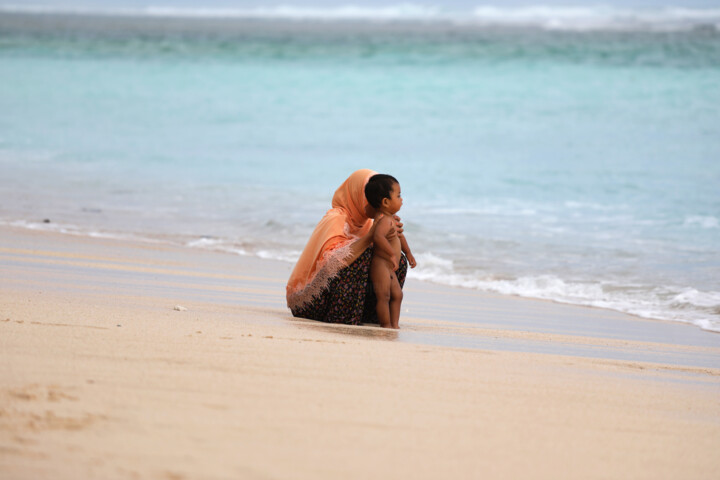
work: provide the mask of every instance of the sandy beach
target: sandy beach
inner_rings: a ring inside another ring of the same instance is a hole
[[[166,245],[74,236],[1,227],[0,232],[0,361],[0,476],[4,479],[150,479],[583,478],[712,479],[720,470],[720,336],[688,325],[644,320],[609,311],[499,296],[408,280],[399,333],[372,327],[346,327],[293,319],[285,307],[284,288],[291,264]]]

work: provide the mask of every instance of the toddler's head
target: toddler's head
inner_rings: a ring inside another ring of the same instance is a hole
[[[369,179],[365,187],[365,195],[370,205],[378,211],[383,210],[393,213],[397,212],[402,205],[401,195],[399,182],[393,176],[385,174],[376,174]]]

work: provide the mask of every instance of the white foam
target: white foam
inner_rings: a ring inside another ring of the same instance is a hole
[[[0,220],[0,225],[3,225],[31,230],[50,232],[78,236],[85,236],[95,238],[122,240],[140,241],[146,243],[166,243],[161,240],[127,233],[94,230],[85,228],[70,224],[50,222],[36,222],[24,220]]]
[[[151,7],[145,10],[148,15],[167,16],[196,16],[213,17],[268,18],[278,19],[301,20],[309,19],[316,20],[422,20],[435,19],[440,16],[440,11],[434,7],[428,7],[410,4],[400,4],[395,6],[379,7],[368,7],[351,5],[325,8],[300,7],[290,6],[262,7],[242,9],[186,9]]]
[[[417,255],[418,267],[408,273],[408,277],[440,284],[517,296],[542,299],[563,303],[596,307],[618,311],[650,319],[667,320],[693,324],[710,331],[720,331],[720,292],[710,291],[700,291],[695,288],[671,286],[652,286],[604,281],[571,281],[552,275],[521,276],[517,278],[499,278],[482,273],[462,274],[454,272],[453,262],[432,254]]]
[[[627,210],[627,205],[611,205],[594,203],[590,202],[572,201],[565,201],[564,204],[565,207],[571,209],[587,210],[598,211],[606,211]]]
[[[469,10],[450,10],[445,8],[409,3],[371,7],[360,4],[350,4],[327,7],[310,7],[287,5],[279,5],[268,7],[229,8],[213,7],[178,7],[156,6],[134,8],[92,7],[63,7],[52,5],[30,5],[16,4],[0,5],[0,12],[48,14],[109,15],[194,18],[221,18],[341,21],[352,20],[375,21],[448,21],[457,23],[512,27],[532,27],[550,30],[570,30],[575,31],[598,30],[682,30],[702,25],[720,29],[720,8],[657,7],[653,8],[622,8],[606,6],[549,6],[543,5],[514,7],[490,5],[482,5]]]
[[[253,255],[244,248],[240,248],[224,239],[204,236],[199,238],[185,242],[184,246],[192,248],[228,253],[245,256],[249,256]]]
[[[699,291],[693,288],[683,288],[681,292],[674,296],[671,301],[671,304],[676,307],[681,308],[685,306],[709,308],[720,308],[720,292],[705,292]]]
[[[673,7],[636,9],[605,6],[535,6],[513,7],[481,6],[474,9],[474,14],[478,22],[491,25],[539,27],[550,30],[572,30],[576,31],[599,30],[677,30],[702,25],[720,26],[720,9],[697,9]]]
[[[535,208],[518,204],[517,205],[511,204],[504,205],[499,204],[468,208],[469,207],[430,207],[425,211],[438,215],[476,215],[480,216],[485,215],[522,216],[535,216],[539,211]]]
[[[298,250],[258,250],[255,254],[259,257],[265,259],[278,260],[293,263],[297,262],[299,257],[302,252]]]
[[[324,8],[284,5],[265,7],[232,8],[210,7],[180,7],[152,6],[141,8],[117,8],[67,7],[13,4],[0,6],[0,11],[23,13],[63,13],[68,14],[125,15],[158,17],[207,18],[281,19],[290,20],[429,20],[447,18],[447,14],[437,7],[420,5],[409,3],[376,7],[370,7],[350,4]]]
[[[193,248],[212,248],[222,244],[223,243],[220,239],[209,237],[202,237],[197,239],[186,242],[186,246]]]
[[[604,281],[587,281],[563,279],[555,275],[528,275],[516,277],[499,277],[480,272],[458,273],[452,260],[427,252],[416,255],[418,267],[408,272],[410,278],[451,286],[475,289],[503,294],[550,300],[562,303],[590,306],[614,310],[652,319],[667,320],[694,324],[705,330],[720,332],[720,291],[703,291],[696,288],[673,286],[656,286]],[[177,245],[295,263],[300,254],[300,250],[279,246],[240,246],[227,239],[204,236],[190,240],[168,237],[156,238],[132,234],[93,230],[67,224],[37,222],[22,220],[0,220],[1,225],[73,235]]]
[[[696,215],[694,216],[689,216],[685,218],[683,226],[686,227],[699,227],[705,229],[712,229],[720,227],[720,222],[717,217],[712,216],[708,216]]]
[[[442,275],[452,274],[453,270],[453,262],[428,252],[424,253],[421,253],[416,256],[416,260],[420,266],[417,270],[413,270],[415,277],[420,278],[430,279],[437,276]]]

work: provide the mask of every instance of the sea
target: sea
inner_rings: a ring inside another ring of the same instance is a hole
[[[408,276],[422,281],[615,310],[647,318],[688,323],[711,332],[720,332],[720,9],[575,7],[478,7],[456,12],[407,4],[380,8],[334,7],[69,9],[0,5],[0,225],[86,236],[131,239],[295,262],[338,185],[357,168],[393,174],[401,183],[405,207],[399,212],[418,265]]]

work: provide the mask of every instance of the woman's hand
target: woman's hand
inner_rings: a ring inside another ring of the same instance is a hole
[[[393,216],[393,217],[395,221],[395,228],[396,232],[398,235],[402,235],[404,230],[403,228],[403,224],[400,217],[396,215]]]

